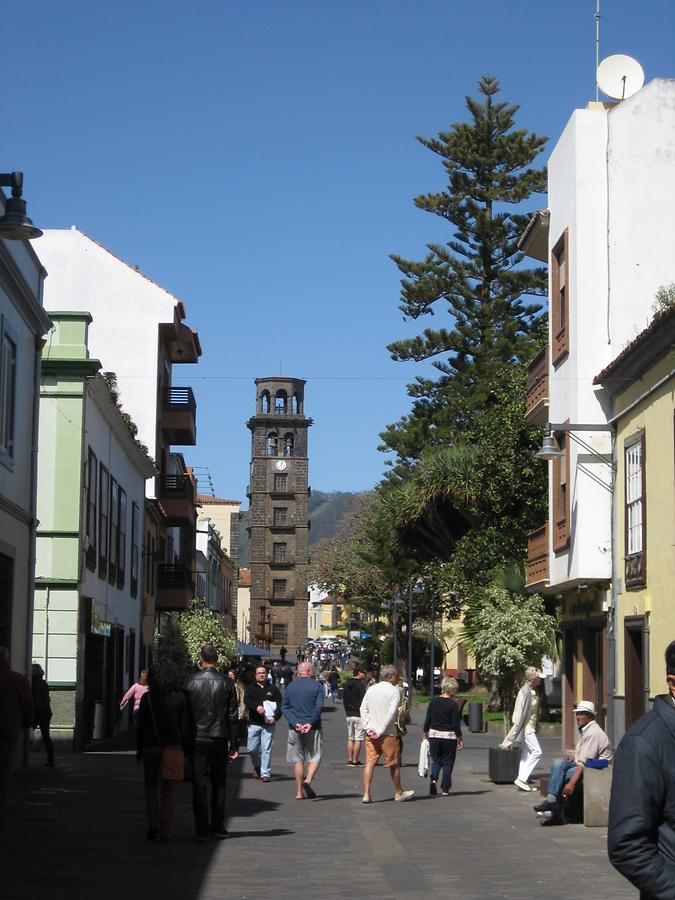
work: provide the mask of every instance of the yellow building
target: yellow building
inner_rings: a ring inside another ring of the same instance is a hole
[[[612,740],[617,741],[626,729],[647,711],[655,695],[665,692],[664,649],[675,637],[675,479],[675,306],[659,314],[593,382],[601,387],[610,408],[610,421],[616,425],[615,459],[613,583],[608,640],[609,684],[614,689],[610,699]]]

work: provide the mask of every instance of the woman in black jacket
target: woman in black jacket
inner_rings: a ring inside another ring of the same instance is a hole
[[[178,679],[151,669],[148,674],[149,691],[141,698],[137,722],[137,749],[136,758],[143,761],[148,826],[145,838],[167,843],[170,839],[177,781],[162,778],[162,748],[180,746],[184,751],[190,739],[190,721],[187,700]]]
[[[457,750],[463,748],[459,708],[454,698],[458,690],[458,684],[455,678],[446,677],[441,680],[441,696],[432,698],[428,706],[423,729],[424,735],[429,741],[429,749],[431,764],[430,794],[434,797],[437,793],[437,781],[441,768],[443,773],[441,788],[443,797],[449,795],[452,783],[452,774]]]

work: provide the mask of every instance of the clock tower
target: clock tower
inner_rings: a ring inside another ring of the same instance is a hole
[[[308,428],[314,422],[304,414],[304,380],[279,376],[256,379],[256,414],[246,423],[252,434],[250,482],[248,487],[251,589],[250,618],[252,639],[276,653],[284,645],[290,657],[294,655],[298,646],[304,646],[307,638],[309,497],[308,474]]]

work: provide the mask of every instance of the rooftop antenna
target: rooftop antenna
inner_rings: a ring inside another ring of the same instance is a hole
[[[644,72],[639,62],[630,56],[619,54],[606,57],[599,65],[597,69],[597,85],[604,94],[613,99],[622,101],[636,94],[644,84]]]

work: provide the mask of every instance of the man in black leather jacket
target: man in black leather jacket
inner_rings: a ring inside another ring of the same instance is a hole
[[[610,861],[618,871],[640,890],[640,900],[673,900],[675,896],[675,640],[667,648],[665,656],[669,693],[656,697],[653,708],[629,729],[620,743],[615,756],[609,815],[608,848]]]
[[[225,801],[228,758],[235,759],[238,751],[238,703],[233,681],[217,669],[218,654],[212,644],[206,644],[201,648],[200,672],[190,675],[186,681],[185,690],[194,724],[193,775],[193,808],[195,820],[196,838],[198,842],[207,842],[210,835],[221,840],[227,836],[225,825]],[[210,805],[209,800],[209,782],[211,788]]]

